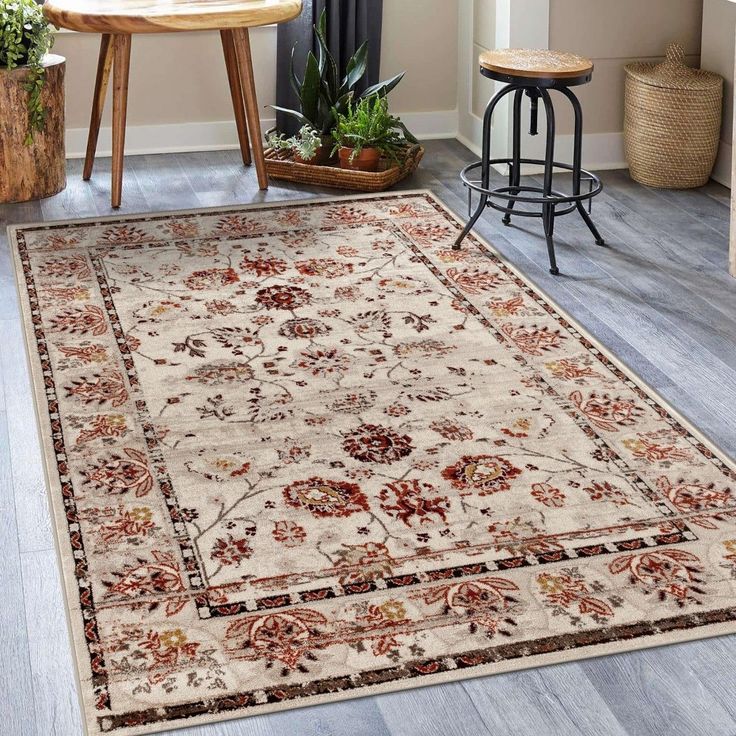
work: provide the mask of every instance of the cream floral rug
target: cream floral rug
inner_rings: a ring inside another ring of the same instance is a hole
[[[90,733],[137,734],[736,631],[736,491],[734,466],[539,292],[475,237],[453,252],[459,222],[429,193],[413,193],[21,227],[12,232],[32,373],[84,709]]]

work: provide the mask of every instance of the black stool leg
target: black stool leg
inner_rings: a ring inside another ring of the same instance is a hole
[[[540,87],[540,91],[545,107],[547,129],[546,138],[545,166],[543,192],[543,197],[552,197],[552,192],[554,165],[554,157],[555,135],[556,131],[554,107],[548,91]],[[550,273],[554,275],[559,274],[555,256],[554,241],[555,204],[553,203],[543,205],[543,222],[550,264]]]
[[[521,110],[524,93],[524,89],[517,89],[514,97],[513,112],[513,160],[509,167],[509,188],[511,194],[518,194],[521,174],[521,166],[520,162],[521,154]],[[511,212],[506,212],[502,220],[503,224],[508,226],[511,222]],[[513,210],[515,203],[515,199],[509,199],[507,205],[509,210]]]
[[[554,275],[559,275],[559,270],[557,266],[554,245],[555,204],[543,205],[543,223],[547,246],[550,265],[550,273]]]
[[[518,88],[514,85],[508,85],[496,94],[489,103],[484,113],[482,151],[482,187],[486,189],[490,188],[490,165],[491,121],[494,110],[502,98]],[[488,202],[488,195],[481,193],[479,205],[452,247],[455,250],[459,250],[463,241],[482,214]]]
[[[574,132],[573,177],[573,195],[580,195],[581,183],[582,151],[583,127],[583,120],[582,109],[578,99],[574,93],[568,88],[564,87],[559,90],[568,98],[572,105],[575,117]],[[604,246],[605,242],[596,227],[581,201],[578,201],[576,205],[578,211],[594,237],[597,245]]]

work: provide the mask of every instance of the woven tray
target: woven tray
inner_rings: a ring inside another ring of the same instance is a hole
[[[332,164],[320,165],[297,163],[292,160],[292,152],[276,150],[270,148],[265,151],[266,165],[269,176],[273,178],[313,185],[368,192],[376,192],[386,190],[415,171],[424,154],[424,148],[418,144],[407,148],[402,160],[398,165],[382,159],[379,172],[366,172],[343,169]]]

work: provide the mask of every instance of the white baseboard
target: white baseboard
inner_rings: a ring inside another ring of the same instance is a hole
[[[602,133],[584,135],[583,150],[583,164],[584,168],[594,171],[628,168],[624,153],[623,133]],[[572,159],[573,135],[559,135],[556,139],[556,160],[570,163]],[[480,146],[461,134],[457,134],[457,139],[472,151],[480,158],[481,152]],[[543,171],[542,167],[527,166],[524,170],[524,174],[537,174]]]
[[[126,155],[220,150],[238,148],[237,132],[233,121],[213,121],[209,122],[155,125],[129,125],[126,130]],[[458,110],[399,113],[406,125],[419,139],[442,138],[454,138],[457,134]],[[85,156],[87,133],[87,128],[73,128],[66,131],[66,149],[68,158],[81,158]],[[101,127],[99,136],[97,156],[111,156],[111,127]],[[261,119],[261,126],[264,131],[274,126],[275,119]]]
[[[723,185],[729,188],[731,187],[732,161],[733,150],[732,145],[721,141],[719,151],[711,178]]]

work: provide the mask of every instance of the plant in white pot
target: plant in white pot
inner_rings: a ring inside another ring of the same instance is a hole
[[[64,74],[65,60],[61,57],[48,54],[54,39],[53,30],[43,15],[42,7],[33,0],[0,0],[0,142],[0,202],[22,201],[52,195],[65,187],[64,132]]]

